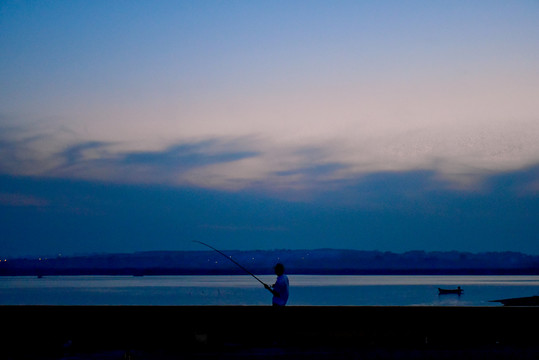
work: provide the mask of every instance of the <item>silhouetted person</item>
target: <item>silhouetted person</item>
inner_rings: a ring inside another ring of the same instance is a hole
[[[288,278],[284,273],[284,267],[281,263],[275,264],[274,270],[277,277],[275,284],[270,286],[265,284],[265,288],[269,290],[273,295],[272,302],[273,306],[285,306],[287,302],[289,295],[289,282]]]

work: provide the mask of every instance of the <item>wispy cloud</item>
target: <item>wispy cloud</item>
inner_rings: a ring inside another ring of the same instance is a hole
[[[93,159],[91,158],[97,159],[110,157],[110,152],[106,151],[110,144],[105,142],[95,141],[88,141],[77,144],[69,146],[64,150],[58,154],[58,157],[64,160],[61,166],[66,167],[74,166],[78,164]]]
[[[206,167],[217,164],[226,164],[257,156],[257,152],[239,148],[240,140],[225,140],[210,139],[196,142],[183,142],[172,145],[161,150],[150,150],[146,151],[134,150],[126,150],[122,144],[93,141],[84,142],[72,145],[54,155],[55,159],[53,163],[60,163],[60,165],[52,167],[46,171],[46,175],[57,177],[69,177],[125,183],[145,183],[154,184],[185,185],[187,181],[184,175],[194,169]]]
[[[4,206],[25,207],[41,207],[49,205],[49,201],[45,199],[29,195],[17,193],[0,193],[0,205]]]
[[[82,136],[50,133],[27,128],[12,128],[0,134],[0,172],[8,174],[72,178],[129,183],[161,184],[235,190],[256,189],[272,192],[282,192],[329,189],[352,183],[371,174],[393,172],[429,171],[434,185],[465,189],[476,188],[482,184],[482,180],[495,174],[525,169],[538,163],[539,145],[536,140],[539,135],[539,124],[530,121],[524,128],[503,126],[479,126],[475,124],[445,131],[428,129],[403,131],[397,134],[373,137],[360,135],[342,136],[340,141],[314,139],[297,143],[268,136],[255,135],[238,137],[218,136],[196,140],[178,140],[164,147],[156,149],[141,142],[113,142],[90,140],[78,141]],[[534,189],[534,178],[522,187]]]
[[[121,163],[130,166],[152,166],[158,168],[167,169],[173,171],[183,172],[191,168],[201,167],[214,164],[225,163],[237,161],[247,158],[255,157],[260,154],[254,151],[248,151],[236,149],[237,145],[234,141],[226,142],[213,139],[190,143],[183,143],[172,146],[161,151],[134,152],[123,155]]]

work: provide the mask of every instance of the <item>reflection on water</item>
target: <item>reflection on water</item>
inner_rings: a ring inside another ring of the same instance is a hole
[[[119,276],[52,276],[39,279],[35,277],[0,277],[0,304],[93,305],[266,305],[271,304],[271,296],[259,283],[249,276],[149,276],[141,277]],[[539,276],[343,276],[290,275],[291,293],[289,305],[424,305],[447,306],[500,306],[496,303],[491,303],[487,300],[535,295],[539,294]],[[460,286],[464,289],[463,295],[438,295],[438,287],[453,288]],[[276,276],[260,276],[261,280],[267,283],[272,283]]]

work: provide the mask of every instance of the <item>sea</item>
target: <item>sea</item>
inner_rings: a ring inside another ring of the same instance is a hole
[[[41,278],[26,276],[0,276],[0,305],[224,305],[271,305],[271,295],[260,282],[248,275],[221,275],[205,276],[45,276]],[[349,275],[289,275],[290,287],[289,305],[334,306],[502,306],[492,300],[539,295],[539,276],[409,276],[371,275],[365,276]],[[455,294],[439,295],[438,288],[454,289],[459,286],[464,290],[461,296]],[[258,276],[264,283],[273,284],[275,276]]]

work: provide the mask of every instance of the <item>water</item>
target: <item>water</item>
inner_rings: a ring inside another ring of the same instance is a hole
[[[268,305],[271,301],[271,294],[250,276],[147,276],[143,277],[121,276],[52,276],[39,279],[35,277],[0,277],[0,305]],[[289,275],[291,289],[290,294],[289,305],[384,305],[471,306],[500,306],[488,300],[539,295],[539,276],[343,276]],[[438,295],[437,287],[448,288],[455,288],[460,285],[464,290],[463,295]],[[271,283],[275,280],[275,276],[261,276],[262,282]]]

